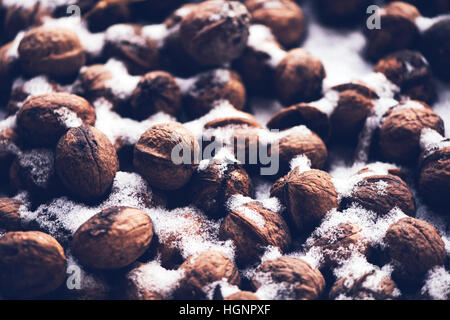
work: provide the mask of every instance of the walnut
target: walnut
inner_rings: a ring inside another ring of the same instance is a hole
[[[21,66],[24,73],[32,75],[39,74],[44,74],[56,77],[66,77],[75,75],[85,63],[85,52],[76,33],[67,29],[54,27],[36,27],[27,32],[21,41],[18,49]]]
[[[109,69],[103,64],[93,64],[95,65],[86,66],[81,69],[76,82],[75,81],[75,86],[74,91],[78,94],[83,96],[90,101],[94,101],[99,98],[105,98],[114,103],[116,98],[111,89],[107,86],[107,82],[113,79],[113,75]]]
[[[430,104],[434,102],[436,98],[436,90],[434,80],[431,69],[426,59],[419,52],[408,50],[402,50],[389,55],[379,60],[373,71],[382,73],[393,83],[397,85],[401,89],[401,93],[409,97],[414,100],[419,100]]]
[[[212,159],[208,165],[208,167],[202,170],[197,170],[194,174],[187,189],[191,203],[201,209],[210,217],[220,217],[226,215],[225,205],[229,198],[235,194],[240,194],[244,196],[252,196],[253,192],[253,188],[251,179],[241,164],[233,163],[228,163],[224,160],[218,160]]]
[[[325,281],[319,270],[311,267],[308,263],[300,259],[286,256],[273,260],[267,261],[260,265],[256,270],[255,276],[252,279],[252,285],[257,289],[265,285],[265,281],[269,281],[269,285],[273,283],[281,285],[281,292],[277,292],[285,299],[306,300],[314,300],[320,298],[325,288]],[[266,280],[268,276],[270,280]],[[282,285],[286,283],[286,287]]]
[[[175,293],[176,298],[189,299],[205,299],[206,297],[203,288],[208,285],[216,281],[226,280],[229,284],[238,286],[240,283],[240,276],[236,265],[223,253],[209,249],[200,254],[194,255],[190,257],[178,268],[185,273]]]
[[[158,112],[164,112],[176,116],[181,112],[181,91],[174,77],[169,73],[162,71],[153,71],[144,75],[131,95],[131,113],[136,119],[143,120]]]
[[[130,19],[131,14],[128,1],[121,1],[101,0],[96,3],[90,10],[83,15],[83,19],[87,22],[89,30],[94,33],[104,31],[108,27],[114,24],[122,21],[126,21]]]
[[[249,33],[250,15],[245,6],[237,1],[210,0],[200,3],[181,21],[180,28],[180,36],[183,47],[188,54],[199,63],[203,65],[218,65],[229,62],[239,56],[245,48]]]
[[[415,22],[416,18],[420,17],[421,15],[417,8],[404,2],[397,1],[386,5],[382,8],[380,20],[381,28],[375,29],[364,28],[366,39],[366,53],[369,58],[373,60],[376,60],[390,53],[404,49],[409,49],[415,46],[419,39],[419,30]]]
[[[408,278],[414,278],[423,276],[428,270],[437,265],[443,265],[446,258],[446,252],[444,243],[441,238],[438,230],[427,222],[413,218],[408,217],[400,220],[389,227],[386,233],[384,240],[386,244],[389,255],[394,261],[398,273]]]
[[[12,41],[5,44],[0,47],[0,82],[2,85],[0,88],[0,101],[7,100],[9,96],[11,90],[12,84],[13,79],[16,77],[20,70],[19,66],[18,59],[14,57],[11,57],[10,52],[14,46],[14,42]]]
[[[0,130],[0,180],[2,177],[6,181],[9,174],[10,167],[18,152],[21,145],[21,142],[17,134],[15,129],[9,128],[8,129]]]
[[[446,81],[450,81],[450,64],[447,58],[450,51],[450,46],[448,45],[450,37],[450,19],[445,19],[436,23],[425,31],[422,37],[422,46],[421,44],[422,51],[430,63],[432,67],[434,74]]]
[[[9,232],[0,238],[0,286],[2,293],[5,297],[16,298],[31,298],[41,296],[57,289],[64,281],[66,277],[66,259],[63,248],[54,238],[47,234],[35,231],[25,232]]]
[[[142,134],[134,149],[134,165],[137,171],[147,180],[150,185],[163,190],[175,190],[180,188],[188,183],[194,171],[194,167],[197,162],[199,150],[199,145],[192,133],[179,123],[174,122],[155,125]],[[183,159],[172,159],[173,152]]]
[[[364,16],[369,5],[372,4],[369,0],[342,0],[338,1],[330,0],[318,0],[314,2],[319,16],[322,22],[333,25],[342,26],[346,26],[353,25],[361,21]]]
[[[184,102],[188,112],[193,117],[199,117],[209,112],[214,106],[214,102],[221,100],[228,100],[232,106],[239,110],[244,108],[246,97],[246,90],[239,75],[233,71],[225,69],[214,69],[212,70],[203,72],[195,76],[192,80],[194,80],[186,92],[183,93],[184,97]]]
[[[265,248],[270,245],[279,248],[281,252],[287,251],[291,243],[291,238],[288,226],[280,214],[264,207],[263,204],[257,201],[252,201],[230,211],[221,224],[219,232],[219,238],[223,240],[232,239],[236,247],[237,263],[243,266],[258,262]]]
[[[35,146],[53,146],[66,131],[71,127],[79,126],[83,124],[90,125],[94,125],[96,120],[95,108],[85,99],[73,94],[65,93],[50,93],[29,98],[24,104],[17,114],[17,130],[20,136],[27,142]]]
[[[388,214],[392,209],[397,208],[401,209],[404,214],[414,217],[416,209],[414,196],[406,183],[400,178],[391,174],[386,175],[375,175],[367,177],[358,182],[354,188],[351,195],[342,199],[340,205],[341,209],[347,208],[355,203],[364,208],[372,211],[382,216]]]
[[[291,227],[296,234],[300,234],[309,231],[320,224],[320,222],[327,212],[334,208],[338,207],[337,193],[334,186],[331,176],[326,172],[314,169],[300,173],[297,167],[287,175],[279,180],[272,186],[271,195],[279,198],[282,204],[286,207]]]
[[[12,198],[0,198],[0,228],[9,231],[18,231],[23,229],[22,222],[19,211],[23,203],[21,200],[17,200]]]
[[[295,103],[315,100],[320,97],[322,89],[322,82],[326,75],[324,67],[321,61],[304,49],[299,48],[288,51],[284,59],[277,65],[275,73],[275,85],[278,97],[281,102],[286,105],[290,105]]]
[[[416,6],[423,15],[432,17],[436,16],[440,14],[448,13],[450,10],[450,4],[448,1],[444,0],[406,0],[404,1],[410,3],[415,6]],[[396,1],[394,0],[388,0],[391,1]]]
[[[148,215],[139,209],[128,207],[112,207],[102,211],[91,218],[78,228],[73,237],[72,246],[75,255],[83,265],[97,269],[118,269],[129,265],[138,259],[147,249],[150,245],[153,235],[153,228],[152,221]]]
[[[113,146],[107,137],[96,128],[88,126],[83,126],[70,129],[59,141],[56,148],[55,163],[57,173],[62,182],[69,191],[75,196],[84,199],[95,199],[105,195],[112,185],[114,178],[119,166],[117,155]]]
[[[409,101],[401,104],[399,107],[391,109],[385,114],[379,129],[378,140],[378,148],[383,158],[389,161],[394,161],[402,163],[415,162],[420,154],[420,135],[423,128],[430,128],[435,130],[442,134],[444,133],[444,122],[429,106],[422,102]]]
[[[280,43],[285,47],[292,47],[298,45],[305,36],[306,34],[306,21],[302,9],[295,2],[288,0],[277,0],[266,3],[259,0],[246,0],[245,4],[252,16],[252,23],[267,25]]]
[[[33,5],[29,6],[16,5],[8,6],[6,10],[3,23],[4,29],[4,33],[7,39],[11,40],[15,38],[17,34],[21,31],[29,28],[33,26],[38,26],[42,24],[46,18],[50,17],[51,13],[48,9],[39,2],[35,2]]]

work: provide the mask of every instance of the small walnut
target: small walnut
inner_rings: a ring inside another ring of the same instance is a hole
[[[372,211],[382,216],[387,214],[396,207],[400,209],[407,215],[414,216],[416,209],[414,197],[407,184],[400,178],[391,174],[386,175],[375,175],[362,179],[354,188],[352,194],[348,197],[344,197],[341,201],[341,209],[347,208],[355,203],[364,208]]]
[[[23,229],[22,222],[19,211],[21,206],[24,205],[22,201],[10,198],[0,198],[0,228],[9,231],[18,231]]]
[[[378,140],[378,148],[382,156],[388,161],[394,161],[402,163],[415,162],[420,154],[420,135],[423,128],[430,128],[435,130],[444,135],[444,123],[440,116],[433,111],[429,106],[421,102],[410,101],[400,105],[400,108],[394,108],[388,111],[384,116],[383,121],[379,129]],[[416,103],[418,107],[409,107],[407,104]]]
[[[448,58],[450,52],[450,48],[448,44],[450,39],[450,19],[444,19],[437,22],[432,26],[426,30],[422,36],[422,46],[421,44],[422,51],[430,63],[435,74],[442,79],[446,81],[450,81],[450,64]]]
[[[79,126],[83,124],[90,125],[94,125],[96,120],[95,108],[85,99],[73,94],[65,93],[50,93],[29,98],[24,104],[17,114],[17,129],[21,138],[35,146],[53,146],[66,131],[71,127]]]
[[[419,163],[419,189],[421,194],[427,203],[435,208],[437,208],[444,213],[448,213],[448,209],[450,206],[450,198],[447,193],[450,189],[450,147],[443,147],[424,154],[422,156]]]
[[[75,87],[74,89],[76,93],[81,95],[90,101],[94,101],[99,98],[105,98],[110,101],[115,102],[115,97],[111,89],[107,86],[107,82],[113,79],[113,75],[109,69],[103,64],[93,64],[95,65],[85,66],[81,69],[76,82],[75,83]]]
[[[412,48],[418,43],[419,37],[419,30],[415,22],[416,18],[420,17],[421,15],[417,8],[404,2],[397,1],[387,5],[382,8],[380,19],[381,28],[373,28],[375,29],[364,28],[366,39],[366,53],[369,58],[373,60],[379,59],[387,54],[400,50]]]
[[[239,291],[224,298],[224,300],[259,300],[259,299],[253,292],[247,291]]]
[[[300,173],[298,169],[295,169],[286,176],[280,179],[272,186],[271,195],[279,198],[282,204],[286,207],[289,220],[292,221],[291,227],[296,233],[301,234],[310,230],[318,225],[327,212],[334,208],[338,207],[337,193],[334,186],[331,176],[326,172],[314,169]]]
[[[272,31],[278,41],[285,47],[292,47],[298,45],[304,38],[306,34],[306,21],[302,9],[295,2],[288,0],[279,0],[271,1],[269,4],[259,0],[248,0],[244,2],[251,14],[253,24],[260,24],[267,25]]]
[[[83,265],[97,269],[118,269],[129,265],[138,259],[147,249],[150,245],[153,235],[153,229],[152,221],[148,215],[139,209],[128,207],[112,207],[102,211],[91,218],[78,228],[73,237],[72,246],[75,255]]]
[[[39,297],[56,289],[64,282],[66,275],[66,259],[63,248],[54,238],[47,234],[35,231],[28,232],[9,232],[0,238],[0,286],[2,294],[6,297],[15,298],[28,298]]]
[[[388,252],[396,265],[397,271],[400,275],[409,278],[421,277],[430,269],[435,266],[444,264],[446,257],[446,252],[444,243],[441,238],[438,230],[430,224],[424,221],[409,217],[400,220],[389,227],[386,233],[384,240],[386,244]]]
[[[117,24],[110,27],[106,30],[106,40],[104,50],[108,56],[117,58],[123,61],[126,65],[129,73],[133,75],[143,74],[158,67],[160,58],[158,46],[158,42],[142,34],[142,26],[131,24]]]
[[[286,105],[290,105],[295,103],[315,100],[320,97],[322,89],[322,82],[326,75],[324,67],[321,61],[304,49],[299,48],[288,51],[284,59],[277,65],[275,73],[275,85],[278,97],[281,102]]]
[[[85,62],[85,52],[76,33],[67,29],[54,27],[36,27],[27,32],[21,41],[18,49],[21,66],[24,73],[32,75],[39,74],[44,74],[56,77],[65,77],[72,76],[78,72]]]
[[[123,21],[129,21],[131,14],[128,1],[117,1],[103,0],[97,2],[89,11],[84,14],[83,19],[87,22],[89,30],[94,33],[104,31],[108,27],[116,23]]]
[[[385,276],[380,279],[377,278],[376,271],[373,270],[355,279],[351,276],[338,279],[334,284],[330,291],[329,296],[330,299],[343,299],[366,300],[392,300],[398,298],[398,290],[394,281],[390,277]],[[374,285],[374,280],[378,281]]]
[[[244,127],[257,128],[262,129],[263,127],[254,117],[252,114],[242,112],[243,116],[242,117],[238,116],[230,116],[222,118],[215,119],[208,122],[204,125],[204,129],[210,129],[221,128],[229,126]]]
[[[186,52],[199,63],[203,65],[218,65],[232,61],[239,56],[245,48],[249,33],[250,15],[245,6],[237,1],[210,0],[200,3],[181,21],[180,30],[180,35],[181,41]]]
[[[288,226],[280,214],[264,207],[259,201],[251,201],[229,212],[220,227],[219,234],[219,238],[225,240],[232,239],[236,247],[237,263],[243,266],[258,262],[265,248],[270,245],[279,248],[281,252],[287,251],[291,243],[291,238]]]
[[[286,256],[273,260],[266,261],[257,268],[255,276],[252,279],[252,285],[257,289],[265,285],[265,281],[269,281],[269,285],[273,283],[281,285],[280,292],[277,293],[285,299],[306,300],[314,300],[320,298],[325,288],[325,281],[319,270],[311,267],[308,263],[300,259]],[[266,280],[268,276],[271,280]],[[286,287],[282,285],[286,283]]]
[[[240,276],[236,265],[223,253],[209,249],[200,254],[191,256],[178,268],[185,273],[179,285],[175,292],[175,297],[183,299],[205,299],[206,297],[203,288],[208,285],[216,281],[226,280],[229,284],[239,286],[240,282]]]
[[[111,187],[114,178],[119,166],[116,152],[113,146],[107,137],[96,128],[88,126],[83,126],[70,129],[59,141],[56,148],[55,163],[57,174],[67,189],[75,196],[84,199],[94,199],[105,195]]]
[[[153,71],[144,75],[131,95],[131,113],[136,119],[143,120],[158,112],[164,112],[176,116],[181,110],[181,91],[174,77],[169,73],[162,71]]]
[[[198,143],[192,133],[179,123],[174,122],[155,125],[142,134],[134,149],[134,165],[137,171],[148,181],[150,185],[163,190],[175,190],[180,188],[188,183],[194,170],[195,163],[197,163],[199,148]],[[177,159],[172,159],[173,153],[177,156]]]
[[[327,114],[315,107],[306,103],[300,103],[283,109],[272,116],[272,118],[268,121],[267,126],[270,129],[274,129],[285,130],[300,125],[304,125],[314,132],[319,135],[322,140],[327,141],[330,136],[330,122]]]
[[[236,72],[225,69],[213,69],[215,70],[206,71],[195,76],[193,84],[189,86],[188,90],[184,94],[184,100],[188,113],[193,117],[199,117],[207,113],[215,106],[214,102],[221,100],[228,100],[232,106],[239,110],[244,108],[246,97],[246,92],[245,87],[241,80],[240,76]]]
[[[419,100],[430,104],[434,102],[436,98],[436,90],[431,69],[426,59],[419,52],[408,50],[402,50],[389,55],[379,60],[373,71],[382,73],[392,82],[401,88],[401,93],[409,97],[414,100]]]
[[[224,216],[226,212],[225,204],[232,195],[236,194],[240,194],[244,196],[252,196],[253,192],[253,188],[251,179],[241,164],[233,163],[228,163],[223,160],[210,160],[208,167],[202,170],[197,170],[194,174],[188,187],[189,198],[191,199],[191,203],[204,211],[209,216],[214,218]]]

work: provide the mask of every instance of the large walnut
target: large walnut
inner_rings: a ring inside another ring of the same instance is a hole
[[[66,276],[66,259],[63,248],[54,238],[47,234],[35,231],[28,232],[9,232],[0,238],[0,290],[5,297],[16,298],[31,298],[41,296],[58,288],[63,282]]]
[[[293,231],[300,234],[309,231],[318,225],[327,212],[334,208],[338,207],[337,193],[333,184],[331,176],[326,172],[318,170],[311,170],[300,173],[298,169],[295,169],[287,175],[279,180],[272,186],[271,195],[279,198],[282,204],[287,208],[287,212]]]
[[[273,260],[266,261],[257,268],[255,275],[252,279],[252,285],[257,289],[265,285],[265,281],[268,281],[270,286],[271,283],[279,284],[282,292],[278,292],[284,299],[309,300],[319,299],[324,291],[325,285],[325,281],[319,270],[311,267],[308,263],[300,259],[286,256]],[[265,279],[269,276],[270,280]]]
[[[113,146],[107,137],[96,128],[88,126],[83,126],[70,129],[59,141],[56,148],[55,163],[56,169],[59,177],[67,189],[75,196],[84,199],[94,199],[105,195],[112,185],[114,178],[119,166],[116,152]]]
[[[75,255],[83,265],[98,269],[118,269],[129,265],[135,261],[146,251],[149,246],[153,236],[153,229],[152,221],[149,216],[139,209],[128,207],[112,207],[102,211],[91,218],[78,228],[73,237],[72,246]]]
[[[184,272],[184,275],[179,284],[179,286],[176,290],[175,295],[177,298],[188,299],[205,299],[204,287],[213,283],[214,282],[224,280],[233,285],[240,285],[240,276],[236,265],[223,253],[212,250],[206,250],[203,253],[191,256],[178,268]]]
[[[236,247],[237,263],[240,265],[248,265],[258,261],[265,248],[270,245],[279,248],[282,253],[289,248],[291,242],[291,238],[288,226],[280,214],[264,207],[259,201],[252,201],[241,206],[229,212],[220,227],[219,234],[219,238],[225,240],[232,239]]]
[[[441,238],[438,230],[427,222],[413,218],[408,217],[400,220],[389,227],[386,233],[384,240],[386,244],[389,255],[394,261],[397,268],[397,272],[402,276],[409,278],[421,277],[429,270],[435,266],[444,264],[446,257],[446,252],[444,243]]]

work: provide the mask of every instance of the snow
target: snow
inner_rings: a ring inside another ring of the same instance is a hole
[[[72,128],[81,126],[83,123],[76,113],[65,107],[59,107],[61,108],[54,109],[53,112],[58,116],[58,120],[67,128]]]
[[[18,48],[23,37],[24,37],[25,33],[24,31],[20,31],[16,36],[11,47],[9,49],[6,54],[6,57],[11,61],[15,59],[19,58]]]
[[[34,149],[19,153],[18,157],[19,165],[23,168],[29,168],[30,176],[34,184],[39,187],[44,188],[48,187],[49,181],[51,177],[54,172],[54,152],[49,149]]]
[[[128,72],[126,67],[124,63],[118,60],[114,59],[109,59],[105,65],[105,67],[112,73],[112,78],[105,82],[105,86],[111,89],[114,95],[121,99],[125,99],[131,96],[132,93],[141,79],[141,76],[131,76]]]
[[[283,60],[287,53],[285,50],[284,50],[276,43],[275,38],[270,29],[263,25],[255,24],[250,26],[249,33],[248,43],[247,45],[257,52],[261,52],[265,53],[270,57],[267,62],[272,68],[276,68],[279,63]]]
[[[304,155],[300,155],[294,158],[290,161],[290,165],[291,171],[295,169],[297,169],[297,173],[302,173],[311,170],[311,162],[309,158],[306,158],[308,157]]]
[[[427,295],[432,299],[437,300],[446,300],[450,299],[450,272],[446,270],[443,266],[438,266],[428,271],[426,278],[425,283],[420,292]]]

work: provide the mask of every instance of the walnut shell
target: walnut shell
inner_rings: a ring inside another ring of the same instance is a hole
[[[280,179],[272,186],[271,195],[277,197],[286,208],[289,219],[292,223],[290,225],[295,232],[302,233],[310,230],[318,225],[327,212],[334,208],[338,207],[337,193],[333,184],[332,178],[327,172],[313,169],[299,174],[298,169],[295,169],[286,176]]]
[[[234,71],[223,69],[215,69],[209,71],[203,72],[194,77],[194,82],[184,94],[184,102],[188,112],[191,116],[197,118],[209,112],[214,106],[214,102],[221,100],[228,100],[233,107],[239,110],[244,108],[246,97],[246,92],[245,87],[239,75]]]
[[[86,66],[81,69],[76,82],[75,83],[75,93],[79,94],[87,99],[92,102],[98,99],[103,97],[112,102],[116,101],[111,89],[107,86],[107,82],[113,78],[113,75],[109,69],[103,64],[93,64],[95,65]]]
[[[372,29],[364,28],[366,39],[366,53],[369,58],[373,60],[376,60],[388,54],[399,50],[412,48],[418,43],[419,37],[419,30],[415,22],[415,19],[421,16],[420,12],[413,6],[404,2],[397,1],[387,5],[382,8],[380,19],[381,29]]]
[[[0,238],[0,286],[2,293],[5,297],[18,298],[31,298],[41,296],[56,289],[64,282],[66,275],[66,259],[63,248],[54,238],[47,234],[35,231],[28,232],[9,232]]]
[[[188,183],[194,170],[195,163],[197,163],[199,148],[198,143],[192,133],[179,123],[174,122],[155,125],[142,134],[134,149],[134,165],[137,171],[147,180],[150,185],[163,190],[176,190]],[[177,157],[180,153],[178,146],[183,152],[181,164],[176,164],[172,158],[172,154],[175,149]]]
[[[288,284],[288,289],[284,289],[288,292],[282,292],[282,295],[297,300],[314,300],[320,298],[325,288],[325,280],[319,270],[311,267],[308,263],[300,259],[286,256],[273,260],[266,261],[256,269],[256,274],[270,275],[271,283],[283,284],[284,283]],[[264,285],[257,276],[252,279],[252,285],[257,289]]]
[[[306,103],[300,103],[283,109],[272,116],[266,125],[270,129],[274,129],[285,130],[300,125],[304,125],[314,132],[319,135],[322,140],[327,141],[330,136],[330,122],[327,114],[313,106]]]
[[[321,61],[304,49],[298,48],[288,51],[284,59],[277,65],[275,73],[275,85],[278,99],[285,105],[291,105],[299,102],[312,101],[320,97],[322,89],[322,82],[326,75],[324,67]]]
[[[143,120],[158,112],[164,112],[176,116],[181,110],[181,91],[174,77],[169,73],[162,71],[153,71],[144,75],[131,95],[131,112],[136,119]]]
[[[355,187],[351,195],[352,196],[342,198],[340,206],[343,209],[347,208],[355,203],[364,208],[372,211],[382,216],[387,214],[396,207],[400,209],[407,215],[414,216],[416,209],[414,196],[406,183],[400,178],[394,175],[389,174],[387,175],[376,175],[364,178]]]
[[[397,287],[394,281],[388,277],[384,277],[376,284],[376,288],[372,285],[365,285],[366,281],[370,281],[371,277],[375,276],[375,271],[371,271],[355,279],[348,277],[341,278],[336,281],[330,291],[329,296],[330,299],[335,299],[343,297],[358,300],[392,300],[397,298]]]
[[[191,203],[201,209],[210,217],[220,217],[226,214],[225,204],[231,196],[235,194],[240,194],[244,196],[253,196],[253,188],[251,179],[243,167],[243,166],[236,163],[227,163],[222,160],[212,160],[205,170],[197,170],[194,174],[188,187]]]
[[[12,41],[5,44],[0,47],[0,81],[3,85],[0,88],[0,101],[7,100],[9,96],[11,89],[13,80],[19,72],[18,59],[13,57],[9,54],[11,49],[13,48],[14,42]]]
[[[450,80],[450,64],[447,58],[450,52],[449,40],[450,38],[450,19],[444,19],[439,21],[425,31],[422,37],[421,49],[425,56],[431,64],[434,73],[443,80],[448,81]]]
[[[429,128],[436,130],[442,135],[444,134],[444,121],[431,109],[426,104],[424,108],[403,108],[396,110],[395,108],[387,112],[379,129],[378,140],[378,148],[382,156],[388,161],[393,161],[402,163],[415,162],[420,153],[420,137],[422,129]]]
[[[11,164],[16,157],[16,154],[21,144],[19,137],[16,132],[16,129],[10,128],[6,128],[8,129],[0,130],[0,179],[7,179],[9,172]]]
[[[112,207],[102,211],[91,218],[78,228],[73,237],[72,246],[74,254],[83,265],[97,269],[118,269],[129,265],[138,259],[147,249],[150,245],[153,235],[153,229],[152,221],[149,216],[139,209],[128,207]]]
[[[200,3],[181,21],[180,30],[180,36],[183,47],[188,54],[199,63],[203,65],[218,65],[229,62],[239,56],[245,48],[249,33],[250,15],[245,6],[237,1],[210,0]]]
[[[17,129],[20,136],[26,141],[36,146],[53,146],[59,139],[70,127],[83,124],[90,125],[94,125],[96,120],[95,108],[86,100],[76,95],[60,92],[62,93],[53,93],[41,95],[29,98],[24,104],[17,114]]]
[[[291,243],[291,238],[288,226],[280,214],[266,208],[259,201],[252,201],[228,213],[220,227],[219,234],[219,238],[223,240],[232,239],[236,247],[237,263],[243,266],[258,262],[265,248],[269,245],[279,248],[281,252],[287,251]]]
[[[240,283],[240,276],[236,265],[223,253],[209,249],[200,254],[189,257],[179,268],[184,271],[184,276],[181,280],[179,286],[176,290],[175,295],[177,298],[188,299],[206,299],[203,289],[206,285],[210,284],[216,281],[226,280],[229,284],[238,286]]]
[[[119,23],[123,21],[129,21],[131,14],[128,1],[119,2],[115,1],[106,0],[97,2],[83,17],[86,22],[87,22],[89,30],[94,33],[104,31],[108,27],[116,23]]]
[[[224,298],[224,300],[259,300],[259,299],[253,292],[247,291],[239,291]]]
[[[446,0],[406,0],[403,2],[407,2],[412,4],[418,8],[421,14],[425,16],[434,17],[440,14],[442,14],[450,12],[450,3]],[[397,0],[388,0],[391,2]]]
[[[434,102],[436,98],[436,90],[432,73],[431,68],[426,59],[419,52],[408,50],[402,50],[389,55],[379,60],[373,71],[382,73],[392,82],[401,88],[401,93],[409,97],[414,100],[419,100],[430,104]]]
[[[242,127],[246,127],[257,128],[261,129],[264,127],[254,118],[255,117],[251,114],[244,113],[249,117],[244,117],[234,116],[216,119],[208,122],[203,126],[205,130],[206,129],[217,128],[221,128],[233,125],[233,126]]]
[[[450,207],[450,197],[448,197],[448,192],[450,189],[450,147],[444,147],[436,150],[425,156],[423,155],[420,162],[419,171],[419,189],[426,202],[433,207],[441,209],[442,212],[448,212],[448,208]]]
[[[11,198],[0,198],[0,228],[9,231],[18,231],[23,229],[22,224],[22,220],[19,212],[20,208],[23,204],[22,201]]]
[[[15,38],[20,31],[25,30],[33,26],[37,26],[42,24],[46,18],[51,17],[51,12],[44,6],[39,2],[35,2],[33,5],[29,6],[14,5],[7,7],[4,17],[3,25],[4,27],[4,34],[6,38],[11,40]]]
[[[302,9],[295,2],[288,0],[281,0],[271,1],[271,6],[259,0],[246,0],[245,4],[251,14],[253,24],[260,24],[267,25],[280,43],[285,47],[291,47],[299,44],[304,38],[306,34],[306,21]]]
[[[112,185],[114,178],[119,166],[116,152],[113,146],[107,137],[96,128],[88,126],[83,126],[70,129],[59,141],[56,148],[55,163],[56,169],[59,177],[67,189],[75,196],[84,199],[94,199],[102,196],[106,194]]]
[[[446,252],[444,243],[441,238],[438,230],[430,224],[424,221],[409,217],[400,220],[389,227],[384,238],[389,255],[393,259],[400,274],[413,278],[423,276],[428,270],[437,265],[443,265],[446,258]]]
[[[20,61],[23,72],[30,75],[41,74],[57,77],[65,77],[75,75],[85,63],[85,52],[76,33],[67,29],[54,27],[38,27],[32,29],[26,33],[24,37],[21,41],[18,49]]]

